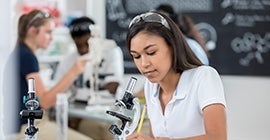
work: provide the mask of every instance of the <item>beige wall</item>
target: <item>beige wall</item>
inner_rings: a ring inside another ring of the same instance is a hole
[[[262,77],[240,76],[222,76],[222,78],[224,85],[227,103],[228,127],[229,140],[269,140],[270,138],[270,105],[270,77]]]
[[[0,77],[0,138],[1,140],[4,139],[3,132],[3,130],[4,126],[2,126],[3,116],[2,109],[3,111],[1,103],[3,103],[4,98],[3,97],[3,93],[2,89],[3,79],[2,80],[3,74],[3,69],[6,62],[6,59],[14,46],[13,40],[14,38],[12,35],[12,17],[14,13],[9,11],[12,11],[12,3],[14,3],[14,0],[11,0],[7,1],[1,1],[0,4],[0,18],[1,16],[0,27],[1,32],[0,35]],[[10,126],[5,126],[5,128],[9,127]]]

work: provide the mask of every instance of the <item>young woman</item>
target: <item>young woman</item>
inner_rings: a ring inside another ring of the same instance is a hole
[[[129,26],[126,42],[131,55],[138,69],[146,78],[146,82],[144,87],[144,91],[146,100],[148,115],[150,122],[150,136],[139,133],[135,133],[127,137],[128,140],[149,140],[153,139],[172,140],[226,140],[227,136],[226,127],[226,115],[225,110],[226,104],[222,82],[219,75],[215,69],[209,66],[203,65],[195,55],[187,44],[183,35],[176,24],[164,14],[157,12],[148,12],[137,16],[132,20]]]
[[[55,86],[50,89],[46,89],[41,79],[39,72],[39,65],[37,57],[35,55],[35,51],[39,48],[43,49],[47,49],[52,39],[52,32],[55,27],[55,23],[52,16],[48,13],[40,10],[34,10],[26,14],[24,14],[19,18],[18,29],[18,37],[17,44],[10,60],[7,64],[5,80],[10,82],[6,82],[6,93],[10,100],[6,100],[5,106],[10,106],[14,105],[16,109],[11,112],[10,114],[8,110],[5,111],[9,114],[7,117],[15,117],[17,119],[10,122],[15,122],[16,126],[15,129],[6,130],[11,132],[15,130],[18,132],[20,129],[21,125],[27,122],[27,119],[20,119],[19,113],[21,110],[26,109],[23,101],[23,97],[27,95],[28,89],[28,85],[27,80],[34,77],[35,83],[36,96],[39,97],[40,107],[46,110],[47,109],[55,105],[56,101],[56,94],[64,92],[78,75],[82,73],[86,64],[88,60],[77,60],[73,65],[63,77]],[[10,87],[17,84],[18,88],[17,93],[9,92],[11,88]],[[13,64],[15,62],[19,65],[13,66],[17,68],[14,73],[10,73],[12,69],[9,65]],[[9,77],[16,74],[18,74],[12,81]],[[17,61],[12,61],[15,57]],[[18,94],[12,96],[11,94]]]

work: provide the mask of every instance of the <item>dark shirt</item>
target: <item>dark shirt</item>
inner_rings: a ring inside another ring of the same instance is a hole
[[[23,102],[23,97],[28,95],[28,85],[26,77],[26,75],[34,72],[38,72],[39,70],[38,60],[37,59],[33,52],[24,44],[19,44],[14,50],[11,54],[5,66],[4,73],[4,80],[3,84],[4,94],[4,128],[5,134],[9,134],[19,132],[22,125],[26,123],[27,123],[27,119],[22,119],[19,114],[21,110],[27,109],[26,108]]]

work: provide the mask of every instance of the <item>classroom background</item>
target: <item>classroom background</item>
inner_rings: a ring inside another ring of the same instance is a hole
[[[228,140],[270,140],[270,134],[270,77],[270,1],[266,0],[170,0],[169,3],[173,4],[175,9],[179,12],[186,13],[191,16],[207,42],[210,54],[210,65],[216,68],[221,75],[224,86],[227,103]],[[114,39],[123,50],[125,61],[125,78],[126,82],[133,75],[141,78],[135,67],[124,48],[125,31],[131,18],[135,15],[142,12],[153,9],[157,5],[168,1],[164,0],[155,0],[151,1],[139,0],[40,0],[9,0],[0,2],[0,14],[1,18],[0,25],[0,95],[3,81],[2,77],[4,65],[9,54],[15,46],[16,34],[16,28],[18,17],[21,13],[26,12],[34,8],[46,8],[56,16],[57,28],[54,34],[54,39],[49,50],[39,52],[39,61],[44,64],[41,70],[43,76],[44,82],[48,84],[58,61],[67,53],[71,51],[69,47],[70,39],[65,26],[72,18],[77,16],[86,15],[95,20],[100,30],[101,36],[107,38]],[[0,140],[2,131],[5,127],[0,125]],[[139,89],[143,86],[141,81],[136,88]],[[0,96],[0,104],[5,97]]]

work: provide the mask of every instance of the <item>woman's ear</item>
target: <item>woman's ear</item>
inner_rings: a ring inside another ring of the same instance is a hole
[[[32,36],[37,34],[38,32],[38,28],[37,28],[33,26],[31,26],[30,28],[29,26],[28,33],[31,37]]]

